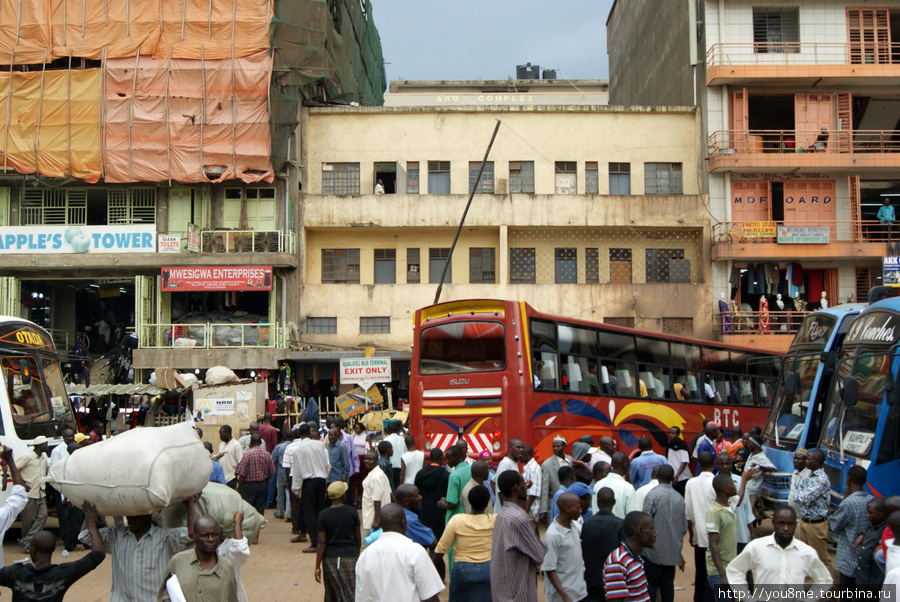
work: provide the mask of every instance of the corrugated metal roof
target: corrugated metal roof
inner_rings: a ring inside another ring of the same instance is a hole
[[[92,385],[69,385],[66,387],[68,395],[141,395],[143,394],[156,395],[167,392],[166,390],[149,384],[96,384]]]

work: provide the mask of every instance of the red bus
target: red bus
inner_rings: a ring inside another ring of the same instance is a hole
[[[753,349],[554,316],[537,312],[525,302],[494,300],[464,300],[431,305],[416,312],[410,383],[410,428],[419,445],[446,449],[462,436],[468,442],[470,455],[489,449],[496,462],[507,453],[507,440],[517,437],[534,447],[539,458],[549,458],[553,435],[562,434],[570,443],[585,434],[614,437],[622,451],[636,447],[639,437],[647,433],[659,447],[666,445],[669,427],[679,426],[688,442],[702,429],[702,420],[708,416],[727,430],[739,425],[746,429],[765,424],[778,370],[777,354]]]

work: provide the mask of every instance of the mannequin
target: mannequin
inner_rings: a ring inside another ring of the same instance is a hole
[[[758,331],[764,334],[767,334],[769,330],[769,311],[768,302],[765,296],[761,296],[759,304],[759,312]]]
[[[822,309],[825,309],[829,307],[827,297],[827,293],[824,291],[822,291],[820,299],[820,304]]]
[[[785,311],[785,304],[782,297],[782,294],[778,293],[776,296],[776,311],[781,312]],[[785,316],[782,315],[777,318],[779,325],[779,330],[783,331],[787,331],[787,325]]]

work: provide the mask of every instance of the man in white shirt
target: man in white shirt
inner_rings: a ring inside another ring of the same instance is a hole
[[[494,489],[493,493],[494,501],[494,513],[498,513],[502,505],[500,502],[499,491],[497,487],[497,480],[500,474],[507,471],[514,471],[518,472],[518,464],[524,448],[524,443],[518,438],[509,439],[509,450],[507,455],[499,463],[491,485]]]
[[[380,602],[387,600],[394,602],[437,602],[439,593],[444,590],[444,585],[427,552],[422,546],[413,542],[404,535],[407,527],[405,513],[398,504],[389,504],[381,509],[379,521],[384,533],[361,553],[355,567],[356,581],[356,602]]]
[[[70,552],[76,550],[78,543],[77,539],[83,519],[81,511],[76,508],[70,508],[60,492],[51,487],[47,493],[52,494],[57,513],[60,530],[60,537],[63,543],[62,557],[68,558]],[[61,433],[63,442],[52,449],[48,464],[48,470],[57,463],[69,457],[68,446],[75,442],[75,432],[69,428],[65,428]]]
[[[405,484],[414,484],[416,476],[424,465],[425,453],[415,449],[415,442],[413,437],[407,434],[404,438],[407,450],[400,458],[401,464],[400,480],[396,485]]]
[[[797,488],[801,480],[807,476],[810,472],[806,466],[806,462],[808,458],[808,451],[804,448],[798,448],[795,453],[793,460],[793,464],[794,470],[791,477],[790,487],[788,499],[788,503],[795,511],[799,515],[800,509],[800,505],[796,498]]]
[[[391,487],[388,477],[379,466],[377,451],[369,450],[364,457],[364,465],[368,472],[363,482],[362,509],[362,539],[365,540],[369,533],[380,528],[380,515],[381,509],[391,503]],[[404,527],[403,533],[407,532]],[[363,541],[363,546],[367,545]]]
[[[715,458],[711,452],[700,452],[698,459],[698,465],[701,471],[699,475],[688,480],[685,489],[685,510],[688,523],[688,530],[694,551],[695,579],[694,602],[701,602],[705,599],[712,599],[713,593],[704,591],[709,587],[706,568],[706,552],[708,545],[708,535],[705,528],[708,509],[715,498],[715,493],[712,486],[714,476]]]
[[[391,465],[393,472],[393,480],[395,486],[400,484],[401,458],[408,450],[404,437],[401,431],[400,423],[396,421],[389,421],[386,428],[388,433],[384,440],[391,443],[393,451],[391,458]]]
[[[299,423],[296,427],[291,429],[295,437],[284,449],[282,457],[282,464],[280,468],[284,470],[290,501],[290,511],[292,527],[292,533],[295,537],[291,538],[291,543],[299,543],[307,541],[306,528],[300,507],[299,500],[290,487],[292,479],[292,462],[293,452],[300,443],[299,430]]]
[[[13,484],[12,490],[0,509],[0,541],[19,514],[24,508],[28,500],[25,488],[25,483],[16,465],[11,448],[3,447],[0,455],[8,468],[10,477]],[[4,565],[2,546],[0,546],[0,568]],[[7,486],[6,480],[4,478],[2,487],[4,491]]]
[[[299,444],[290,451],[291,479],[291,489],[295,496],[299,496],[302,507],[304,521],[309,534],[311,545],[302,551],[305,553],[315,553],[318,540],[318,528],[317,523],[318,515],[327,505],[327,494],[326,483],[330,468],[328,452],[322,442],[310,436],[313,425],[311,423],[301,425],[299,431],[301,439]]]
[[[27,445],[32,448],[15,458],[15,462],[28,489],[27,502],[21,513],[22,531],[22,536],[19,543],[28,554],[33,535],[42,530],[47,519],[47,508],[45,492],[45,485],[40,480],[47,475],[47,463],[48,441],[45,436],[38,436]]]
[[[650,481],[636,490],[636,498],[638,509],[643,509],[644,504],[647,494],[659,484],[658,475],[661,466],[657,466],[652,469]]]
[[[243,456],[243,451],[239,442],[232,437],[232,427],[229,425],[222,425],[219,430],[219,435],[221,442],[218,449],[218,453],[211,459],[217,461],[221,464],[225,476],[226,484],[234,490],[237,486],[237,478],[235,474],[235,469]]]
[[[610,473],[603,479],[595,483],[593,487],[595,493],[605,487],[611,489],[615,495],[615,504],[611,510],[614,515],[622,519],[630,512],[639,510],[635,489],[630,483],[625,480],[625,476],[628,472],[629,462],[627,455],[623,452],[616,452],[612,455]],[[592,497],[592,506],[594,514],[598,511],[596,495]]]
[[[743,594],[747,600],[750,596],[747,586],[746,571],[752,571],[755,584],[794,586],[802,590],[807,579],[811,580],[810,591],[818,594],[816,600],[829,590],[833,582],[831,574],[826,566],[820,561],[817,553],[812,547],[794,538],[797,522],[796,512],[788,506],[779,506],[773,515],[774,534],[753,540],[744,549],[726,568],[728,582],[732,589]]]
[[[520,457],[520,461],[524,462],[523,475],[527,489],[527,498],[526,509],[527,517],[536,535],[540,536],[539,530],[540,516],[540,502],[542,478],[542,471],[541,466],[534,457],[534,451],[532,446],[528,445],[524,445]],[[497,499],[501,498],[498,492]]]
[[[592,468],[598,461],[603,461],[611,465],[611,456],[616,452],[616,442],[611,436],[602,436],[598,442],[598,448],[596,452],[591,451],[591,460]]]

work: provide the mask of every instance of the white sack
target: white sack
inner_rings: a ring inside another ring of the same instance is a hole
[[[69,457],[53,465],[45,479],[78,507],[88,500],[95,505],[100,515],[125,516],[150,514],[174,503],[184,501],[204,488],[212,471],[212,463],[194,428],[188,422],[164,427],[137,428],[78,450]]]
[[[234,383],[239,383],[240,380],[233,371],[226,367],[222,366],[216,366],[207,370],[205,381],[207,385],[218,385]]]
[[[208,516],[216,520],[221,527],[225,538],[230,538],[234,536],[234,516],[237,511],[243,511],[244,515],[242,526],[243,535],[251,542],[255,540],[259,530],[266,521],[254,508],[244,500],[238,492],[225,485],[217,482],[209,482],[203,489],[201,497],[195,504],[195,510],[198,516]],[[161,526],[165,528],[182,527],[187,527],[187,510],[183,504],[177,504],[163,510],[159,516]]]

